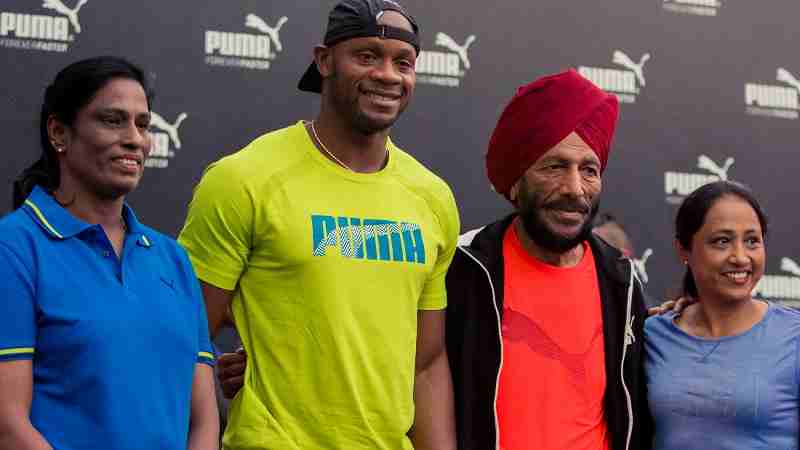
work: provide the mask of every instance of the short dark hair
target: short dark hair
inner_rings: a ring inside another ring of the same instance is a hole
[[[139,83],[145,91],[149,110],[153,96],[142,69],[123,58],[111,56],[101,56],[82,60],[71,64],[60,71],[53,82],[46,89],[39,119],[40,143],[42,152],[39,160],[22,172],[14,182],[12,204],[14,209],[19,208],[37,184],[48,191],[56,190],[60,182],[59,169],[55,150],[50,141],[47,124],[50,117],[55,116],[59,121],[68,126],[72,125],[79,111],[89,103],[98,91],[102,89],[110,80],[120,78],[133,80]]]
[[[687,196],[679,207],[675,221],[675,237],[683,248],[687,250],[691,249],[693,237],[703,225],[708,212],[715,203],[723,197],[734,196],[747,202],[756,213],[762,230],[762,238],[766,240],[768,229],[768,217],[749,188],[739,183],[728,181],[717,181],[700,187]],[[682,294],[696,298],[698,294],[695,280],[688,266],[682,282]]]

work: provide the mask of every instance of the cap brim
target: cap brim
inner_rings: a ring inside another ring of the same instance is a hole
[[[318,70],[315,62],[312,62],[298,83],[298,89],[302,91],[321,93],[322,83],[322,76]]]

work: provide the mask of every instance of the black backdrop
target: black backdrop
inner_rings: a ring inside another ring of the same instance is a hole
[[[576,66],[601,86],[618,94],[623,102],[609,168],[605,173],[602,209],[619,217],[636,244],[651,294],[660,299],[678,284],[681,269],[672,249],[672,220],[679,200],[701,183],[723,176],[752,186],[772,218],[767,271],[758,293],[777,300],[800,303],[800,243],[792,234],[799,218],[795,177],[800,165],[797,151],[800,62],[796,50],[800,4],[797,0],[612,0],[604,2],[561,0],[474,2],[405,0],[422,27],[425,56],[421,56],[415,99],[393,131],[395,141],[448,181],[456,194],[465,231],[507,213],[510,207],[488,187],[482,157],[498,114],[517,86],[545,74]],[[166,122],[154,124],[156,148],[141,186],[128,200],[147,224],[175,235],[183,222],[186,204],[206,164],[236,150],[265,131],[313,117],[318,107],[317,96],[295,90],[297,79],[310,62],[312,46],[321,40],[327,13],[333,2],[229,0],[223,2],[87,0],[3,0],[0,10],[0,121],[5,153],[0,171],[0,215],[9,211],[12,179],[39,155],[36,119],[45,87],[59,69],[78,59],[103,54],[122,55],[145,67],[154,81],[157,97],[152,109]],[[174,138],[167,131],[182,116]]]

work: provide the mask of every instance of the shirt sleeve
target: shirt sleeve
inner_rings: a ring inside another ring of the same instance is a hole
[[[35,351],[36,338],[35,295],[35,284],[32,270],[22,257],[5,244],[0,241],[0,281],[0,336],[0,361],[27,359],[32,359]]]
[[[199,284],[195,281],[198,293],[197,305],[198,313],[198,353],[197,362],[214,366],[216,358],[214,350],[210,338],[208,325],[206,311],[203,299],[199,289]]]
[[[447,271],[455,253],[460,229],[460,220],[456,204],[451,191],[447,188],[439,211],[435,211],[438,218],[442,242],[438,250],[435,265],[428,279],[418,302],[418,310],[440,310],[447,307],[447,297],[445,285],[445,279]]]
[[[186,254],[181,251],[184,266],[187,273],[188,282],[191,299],[196,306],[197,316],[197,331],[198,347],[197,362],[214,366],[216,359],[214,348],[211,342],[204,299],[199,283],[191,264]]]
[[[251,246],[253,222],[253,198],[232,165],[224,159],[208,167],[195,191],[188,209],[187,218],[178,240],[187,251],[195,271],[200,280],[222,289],[233,290],[245,268]]]

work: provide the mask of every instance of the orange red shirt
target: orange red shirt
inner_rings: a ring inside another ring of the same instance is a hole
[[[513,225],[505,233],[503,245],[504,264],[504,307],[502,323],[503,345],[503,359],[498,392],[497,407],[501,450],[609,450],[609,443],[603,402],[606,386],[605,358],[600,295],[594,259],[589,245],[584,242],[584,257],[575,267],[557,267],[541,262],[525,251]]]

